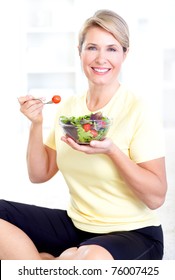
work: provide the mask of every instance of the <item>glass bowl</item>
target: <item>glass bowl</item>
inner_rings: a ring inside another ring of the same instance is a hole
[[[111,125],[111,121],[108,117],[103,117],[101,113],[92,114],[78,117],[69,117],[61,116],[59,119],[59,123],[62,128],[64,133],[68,136],[72,138],[73,140],[79,144],[88,144],[93,140],[103,140],[106,136],[109,129]]]

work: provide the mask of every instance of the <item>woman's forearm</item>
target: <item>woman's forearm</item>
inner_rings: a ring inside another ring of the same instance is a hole
[[[42,124],[40,123],[33,124],[32,122],[30,129],[28,145],[27,150],[27,164],[29,177],[32,182],[43,182],[47,180],[48,179],[47,175],[49,164],[47,152],[44,145],[43,146],[43,141]]]
[[[112,152],[108,153],[108,155],[115,164],[117,169],[122,177],[126,183],[139,199],[145,203],[149,208],[153,209],[157,208],[163,204],[165,196],[167,187],[166,178],[165,165],[164,158],[161,158],[142,163],[138,164],[134,162],[120,150],[117,146],[113,145]]]

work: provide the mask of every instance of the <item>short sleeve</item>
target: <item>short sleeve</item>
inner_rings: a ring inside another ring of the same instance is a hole
[[[130,144],[130,148],[129,152],[130,154],[130,158],[137,163],[151,160],[165,156],[165,146],[164,131],[163,126],[161,122],[156,114],[154,114],[150,108],[142,104],[141,103],[137,109],[136,107],[136,112],[135,116],[136,118],[134,124],[134,131]]]
[[[53,149],[56,150],[55,139],[55,131],[56,130],[52,129],[49,134],[47,138],[46,139],[44,144]]]

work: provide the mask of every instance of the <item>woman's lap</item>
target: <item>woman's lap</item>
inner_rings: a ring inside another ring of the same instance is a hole
[[[135,229],[134,231],[118,232],[110,233],[106,235],[103,235],[99,236],[89,239],[86,241],[81,243],[81,247],[83,245],[90,245],[94,244],[99,245],[103,247],[107,250],[108,250],[115,260],[145,260],[156,259],[154,260],[162,259],[163,255],[163,246],[161,242],[159,241],[153,241],[153,240],[149,238],[144,236],[143,234],[139,234]]]
[[[0,200],[0,218],[5,219],[23,230],[33,241],[40,253],[41,252],[47,252],[55,256],[59,256],[63,251],[71,247],[79,247],[85,245],[90,245],[95,244],[103,247],[110,252],[114,259],[162,259],[162,247],[161,240],[162,236],[161,227],[150,227],[136,231],[124,232],[117,232],[106,234],[100,234],[88,233],[75,228],[71,220],[68,216],[66,211],[64,210],[53,209],[31,205],[8,201]],[[156,235],[158,236],[158,242],[152,238]],[[153,228],[154,232],[151,232]]]
[[[54,256],[58,256],[61,252],[70,247],[77,245],[75,243],[76,235],[70,230],[74,227],[70,219],[67,215],[66,211],[63,210],[51,209],[43,207],[15,202],[0,200],[0,218],[4,219],[22,229],[32,240],[39,251],[40,252],[47,252],[54,255]]]

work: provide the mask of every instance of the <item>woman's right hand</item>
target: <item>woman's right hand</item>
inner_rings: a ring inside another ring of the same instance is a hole
[[[34,99],[35,98],[31,95],[25,95],[27,96],[22,96],[18,98],[18,99],[20,106],[20,111],[33,123],[42,123],[43,119],[42,111],[43,109],[44,103],[43,105],[42,101]]]

